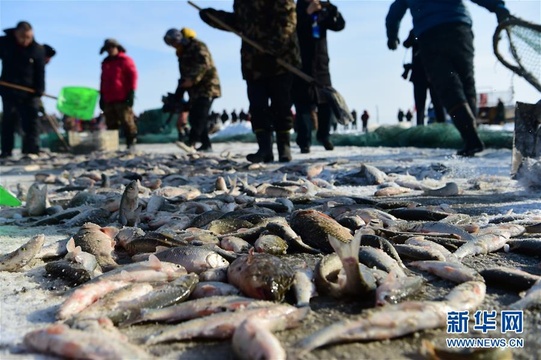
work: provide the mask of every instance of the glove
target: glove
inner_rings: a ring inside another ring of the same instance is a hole
[[[399,42],[399,40],[397,39],[392,39],[394,40],[389,39],[387,42],[387,45],[390,50],[396,50],[398,46]]]
[[[131,91],[130,91],[125,102],[129,107],[133,107],[134,101],[135,92],[133,90]]]
[[[103,98],[103,96],[100,96],[99,102],[99,106],[102,111],[103,111],[105,106],[105,102]]]
[[[206,23],[212,27],[222,30],[229,31],[229,29],[224,28],[211,19],[211,17],[216,18],[227,25],[231,28],[235,29],[235,23],[234,14],[223,11],[219,11],[215,9],[211,8],[205,8],[207,9],[202,9],[199,13],[201,19]]]
[[[499,6],[501,7],[497,7],[495,11],[497,17],[498,23],[501,23],[511,17],[509,10],[505,7],[503,6]]]

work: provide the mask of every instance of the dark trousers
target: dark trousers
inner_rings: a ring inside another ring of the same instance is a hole
[[[253,80],[247,80],[247,90],[250,107],[252,129],[254,132],[265,131],[273,131],[282,132],[291,130],[293,126],[293,117],[291,111],[292,103],[291,90],[293,75],[288,73],[270,77]]]
[[[189,136],[189,140],[190,145],[195,145],[195,143],[200,142],[205,147],[211,144],[208,132],[208,120],[209,114],[213,100],[212,98],[205,97],[195,98],[191,104],[189,115],[190,131]]]
[[[311,145],[312,132],[314,128],[314,122],[311,115],[312,110],[316,107],[314,104],[302,103],[296,103],[295,106],[296,113],[295,124],[295,129],[297,133],[297,144],[301,147],[310,147]],[[330,105],[327,103],[322,103],[317,105],[317,126],[316,137],[318,141],[323,142],[329,140],[331,125],[332,127],[332,113]]]
[[[40,149],[39,142],[40,129],[38,117],[39,102],[39,98],[35,97],[25,97],[23,98],[2,96],[3,108],[3,112],[1,142],[2,140],[1,149],[2,154],[11,155],[14,147],[15,134],[20,120],[20,127],[22,134],[22,154],[38,154]]]
[[[445,115],[443,106],[437,95],[431,86],[429,86],[428,82],[414,82],[414,97],[417,114],[417,125],[424,125],[424,119],[425,115],[424,112],[426,104],[427,95],[427,91],[430,91],[431,100],[435,111],[436,121],[441,123],[445,122]]]
[[[428,30],[419,37],[420,52],[427,75],[441,101],[449,114],[459,105],[467,102],[475,115],[476,111],[476,94],[474,74],[474,56],[473,33],[469,25],[461,23],[450,23],[438,26]]]

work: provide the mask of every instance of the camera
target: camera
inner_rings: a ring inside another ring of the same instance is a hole
[[[401,76],[402,76],[403,79],[407,79],[410,71],[412,70],[412,64],[405,64],[403,65],[404,71]]]

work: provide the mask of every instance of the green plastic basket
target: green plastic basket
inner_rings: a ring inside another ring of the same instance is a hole
[[[94,112],[99,96],[99,91],[91,88],[83,87],[74,87],[63,87],[60,92],[57,103],[57,109],[62,113],[68,116],[87,121],[94,118]]]
[[[4,206],[2,205],[16,207],[21,205],[21,201],[18,199],[7,190],[1,186],[0,187],[0,206]]]

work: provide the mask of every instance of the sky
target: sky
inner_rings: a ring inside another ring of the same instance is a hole
[[[173,49],[162,41],[167,29],[187,27],[194,29],[198,38],[208,45],[219,73],[223,96],[213,102],[213,111],[249,109],[245,86],[240,69],[240,52],[241,40],[234,34],[208,27],[198,16],[198,12],[185,1],[104,1],[0,0],[0,29],[12,28],[23,19],[33,24],[36,41],[54,46],[57,54],[46,68],[46,93],[56,97],[64,86],[83,86],[99,89],[101,62],[106,54],[100,55],[99,51],[106,38],[116,38],[127,50],[127,54],[135,60],[139,76],[134,109],[137,115],[146,110],[160,108],[162,96],[175,91],[179,75],[177,58]],[[355,109],[359,113],[366,109],[371,116],[370,123],[387,124],[395,123],[398,109],[414,109],[412,84],[402,78],[403,64],[411,60],[411,51],[400,46],[396,51],[388,50],[386,44],[385,18],[392,1],[334,0],[346,21],[346,28],[340,32],[328,32],[331,75],[334,87],[343,95],[350,109]],[[464,0],[474,20],[476,86],[479,93],[497,94],[503,92],[510,95],[507,100],[536,103],[541,97],[534,87],[502,65],[493,54],[492,37],[497,24],[496,15],[472,2]],[[541,0],[507,0],[506,5],[513,15],[532,22],[541,23]],[[193,0],[200,6],[232,11],[233,0],[213,1]],[[400,39],[404,40],[412,27],[409,11],[401,22]],[[44,98],[45,109],[50,113],[57,113],[55,100]]]

